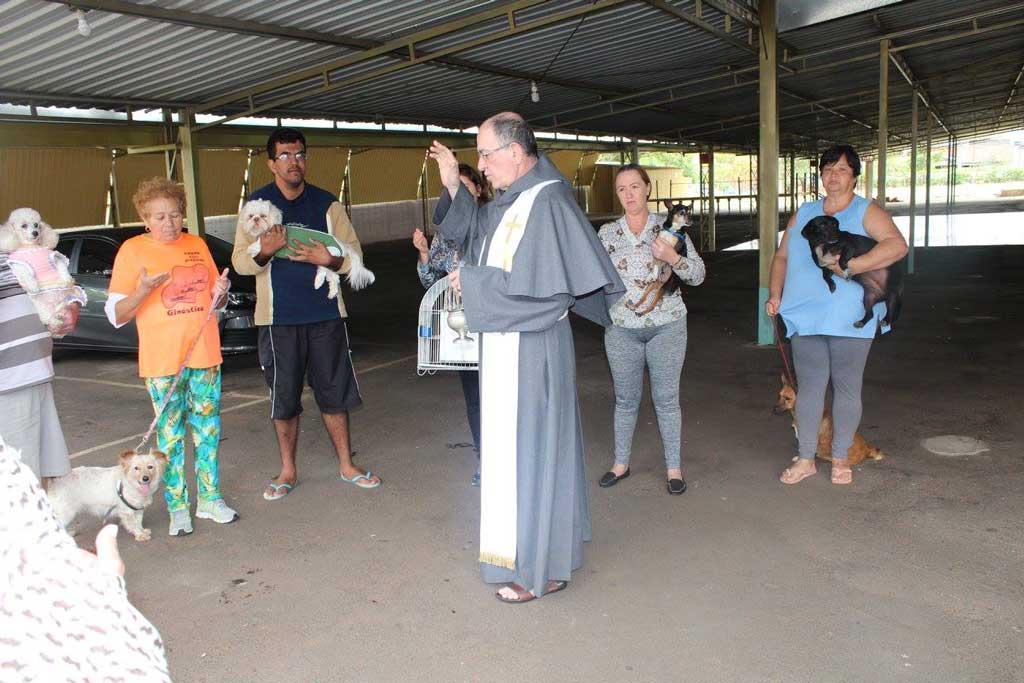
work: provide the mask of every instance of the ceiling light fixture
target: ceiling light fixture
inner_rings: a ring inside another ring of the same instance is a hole
[[[86,11],[78,7],[75,11],[77,19],[77,32],[84,37],[88,37],[91,33],[91,28],[87,21],[85,12]]]
[[[540,101],[540,94],[537,85],[535,81],[531,81],[530,95],[532,102],[537,103]]]

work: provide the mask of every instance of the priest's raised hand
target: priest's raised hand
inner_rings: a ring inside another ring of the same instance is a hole
[[[452,150],[435,140],[431,145],[427,154],[437,162],[441,181],[453,199],[461,183],[459,175],[457,160]]]

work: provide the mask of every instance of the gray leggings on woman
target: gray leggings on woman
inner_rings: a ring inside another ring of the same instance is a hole
[[[685,355],[687,339],[686,317],[681,320],[655,327],[637,329],[614,326],[607,327],[605,333],[605,347],[614,383],[615,399],[614,427],[616,464],[625,465],[629,464],[632,442],[643,388],[644,364],[649,368],[652,397],[663,445],[666,469],[680,468],[681,430],[681,410],[679,396],[680,377]]]
[[[843,459],[851,446],[862,415],[861,393],[864,369],[873,339],[822,335],[794,335],[791,340],[798,387],[795,415],[798,431],[798,454],[801,459],[813,460],[816,453],[818,429],[823,414],[827,387],[831,376],[833,389],[832,417],[833,423],[832,456]]]

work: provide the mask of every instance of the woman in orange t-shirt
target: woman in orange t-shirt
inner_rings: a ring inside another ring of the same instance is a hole
[[[142,182],[132,199],[147,232],[124,242],[116,255],[106,306],[107,317],[116,328],[136,319],[139,342],[139,374],[144,380],[156,411],[160,409],[179,369],[185,364],[179,382],[157,422],[157,447],[169,456],[164,474],[165,496],[170,517],[169,534],[175,536],[193,533],[184,472],[184,439],[187,419],[195,448],[197,501],[196,517],[229,524],[239,517],[224,501],[218,489],[218,446],[220,438],[221,354],[216,316],[207,317],[209,309],[223,305],[229,285],[227,268],[220,275],[203,238],[182,232],[186,198],[181,186],[165,178],[156,177]],[[199,338],[186,363],[189,347]]]

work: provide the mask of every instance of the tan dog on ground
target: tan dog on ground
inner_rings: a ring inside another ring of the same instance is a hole
[[[52,480],[47,493],[57,517],[72,535],[71,525],[78,514],[85,513],[101,519],[117,518],[125,529],[139,542],[151,539],[151,530],[142,527],[144,510],[152,503],[154,494],[159,487],[168,458],[163,452],[152,450],[148,453],[138,454],[129,450],[120,454],[118,467],[76,467],[67,475]]]
[[[832,458],[832,447],[833,425],[831,413],[831,405],[826,404],[818,431],[817,458],[831,462]],[[854,466],[866,460],[881,460],[886,456],[881,450],[867,443],[858,431],[847,454],[848,465]],[[796,434],[797,428],[794,411],[797,394],[796,388],[787,381],[786,377],[782,376],[782,385],[777,403],[772,412],[777,415],[782,415],[788,412],[794,417],[792,425]]]

